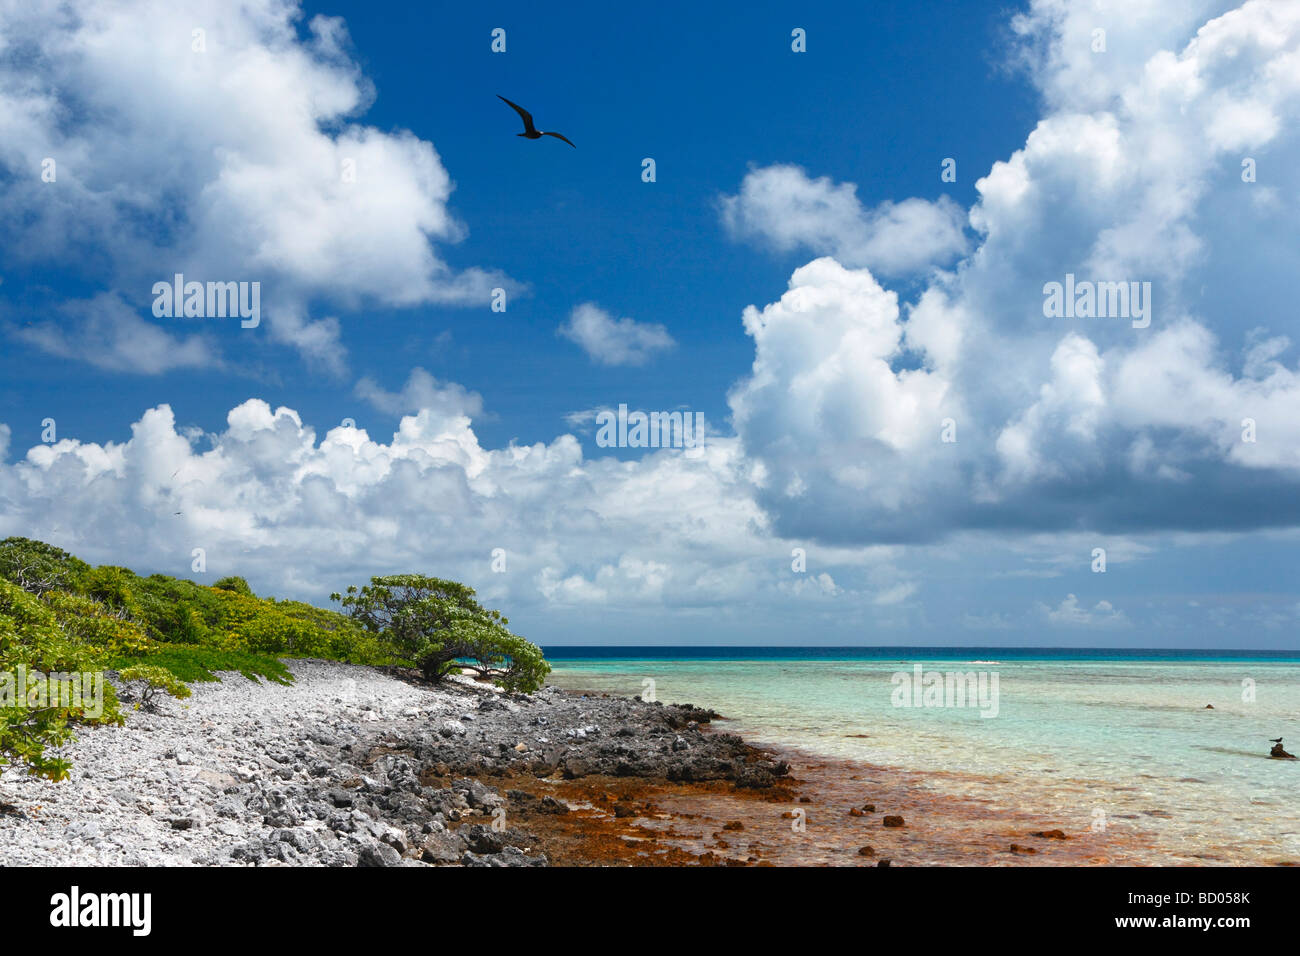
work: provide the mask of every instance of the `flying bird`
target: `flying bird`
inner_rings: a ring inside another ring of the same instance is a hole
[[[1275,739],[1270,739],[1270,742],[1281,744],[1283,740],[1284,739],[1280,737]]]
[[[527,110],[498,94],[498,98],[514,109],[520,115],[525,127],[525,131],[516,135],[531,139],[538,139],[542,136],[551,136],[561,140],[576,148],[575,144],[562,134],[557,132],[539,130],[535,127],[532,115]]]

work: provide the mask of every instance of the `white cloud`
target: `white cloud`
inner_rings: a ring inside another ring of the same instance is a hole
[[[49,541],[93,562],[108,562],[208,581],[227,574],[243,574],[259,592],[323,602],[329,593],[377,574],[416,571],[464,580],[492,606],[504,607],[522,632],[574,643],[608,633],[657,640],[720,636],[786,638],[811,605],[825,610],[831,630],[849,613],[855,626],[903,627],[915,618],[907,602],[920,586],[901,567],[897,549],[811,546],[809,573],[793,572],[790,542],[781,540],[754,499],[753,476],[734,439],[716,438],[695,459],[667,449],[633,461],[587,457],[572,435],[528,446],[482,447],[468,418],[449,407],[404,415],[392,437],[382,441],[363,428],[336,426],[321,434],[293,410],[252,398],[229,411],[224,429],[210,434],[180,426],[167,405],[145,411],[124,442],[89,443],[70,438],[29,447],[14,464],[0,464],[0,538],[14,533]],[[189,568],[193,547],[205,548],[208,575],[195,575]],[[415,374],[400,395],[422,393],[427,380]],[[698,631],[676,623],[670,636],[663,629],[668,620],[695,621]],[[505,573],[493,572],[494,551],[504,550]],[[9,432],[0,425],[0,447]]]
[[[566,323],[559,328],[558,334],[576,343],[597,364],[616,366],[644,366],[655,354],[672,349],[676,344],[663,325],[638,322],[630,318],[615,318],[592,302],[575,307]]]
[[[547,444],[484,449],[462,411],[478,399],[415,373],[401,394],[372,394],[395,409],[417,395],[431,396],[442,406],[404,415],[390,441],[376,441],[364,428],[336,426],[321,436],[293,410],[252,399],[231,410],[224,430],[207,436],[178,426],[168,405],[149,410],[132,427],[129,441],[98,444],[68,439],[32,446],[18,462],[0,466],[0,515],[0,535],[22,534],[51,540],[90,560],[119,561],[189,576],[190,549],[203,546],[212,574],[241,573],[268,590],[322,600],[332,589],[382,571],[418,569],[468,580],[493,598],[517,607],[598,601],[659,606],[717,606],[749,594],[755,581],[785,578],[789,548],[771,542],[733,439],[717,439],[690,460],[676,451],[655,452],[635,463],[585,458],[577,440],[566,434]],[[491,551],[506,549],[509,573],[491,574]]]
[[[765,477],[758,497],[782,533],[840,543],[933,540],[963,528],[1029,531],[1249,528],[1300,523],[1300,362],[1286,337],[1300,283],[1278,251],[1300,245],[1300,171],[1285,158],[1300,145],[1300,8],[1256,1],[1210,21],[1190,20],[1167,4],[1111,5],[1040,0],[1016,23],[1050,107],[1021,147],[979,179],[971,219],[979,244],[951,271],[933,272],[912,304],[880,286],[860,239],[864,216],[853,189],[787,166],[753,171],[723,209],[733,228],[786,246],[807,245],[835,252],[796,270],[781,301],[745,310],[745,326],[755,343],[754,369],[729,394],[737,435]],[[1152,325],[1135,329],[1127,318],[1045,319],[1042,287],[1069,274],[1086,280],[1151,282]],[[1277,203],[1259,204],[1239,173],[1245,149],[1268,165]],[[1106,23],[1108,53],[1090,52],[1091,28]],[[943,420],[952,419],[957,441],[941,442]],[[1150,28],[1159,7],[1174,27]],[[1247,418],[1255,423],[1256,441],[1242,440]],[[1269,273],[1255,260],[1277,256]]]
[[[820,255],[832,255],[849,266],[865,266],[882,275],[900,275],[952,260],[968,248],[963,231],[965,216],[960,207],[945,195],[935,202],[912,198],[899,202],[886,201],[871,210],[864,209],[852,183],[834,184],[827,176],[811,180],[803,169],[788,164],[752,169],[744,178],[738,195],[721,198],[723,222],[735,237],[765,242],[784,252],[802,247]]]
[[[570,428],[583,434],[587,434],[594,430],[596,416],[601,409],[592,408],[572,411],[564,414],[563,419]]]
[[[912,596],[919,590],[919,586],[914,582],[906,582],[891,587],[877,594],[873,600],[876,605],[893,605],[902,603]]]
[[[1107,600],[1099,600],[1090,610],[1081,604],[1075,594],[1071,593],[1066,596],[1057,607],[1053,608],[1040,604],[1038,609],[1049,624],[1064,627],[1111,628],[1123,628],[1132,626],[1125,614],[1115,608]]]
[[[874,514],[901,510],[932,492],[925,474],[944,470],[927,466],[954,447],[938,443],[944,417],[965,418],[959,403],[949,396],[950,383],[942,373],[922,368],[895,371],[892,364],[903,348],[903,334],[896,294],[883,289],[866,270],[849,270],[827,257],[796,270],[782,299],[759,310],[752,306],[744,312],[745,331],[754,339],[756,355],[751,375],[737,384],[729,396],[735,426],[748,454],[764,464],[764,501],[778,513],[821,533],[844,520],[843,509]]]
[[[672,576],[672,570],[668,565],[624,553],[616,564],[602,564],[590,581],[578,572],[562,579],[556,568],[548,566],[543,568],[538,578],[538,588],[552,603],[568,605],[601,604],[609,603],[612,595],[617,596],[619,605],[636,604],[656,604],[662,601],[665,588]]]
[[[65,302],[58,307],[59,316],[10,329],[13,336],[58,357],[82,360],[106,370],[153,374],[186,368],[218,368],[224,365],[215,342],[206,334],[170,334],[158,326],[143,319],[116,294],[104,293],[91,299]]]
[[[453,184],[433,145],[404,130],[384,131],[357,122],[375,96],[370,84],[343,51],[347,40],[342,20],[312,17],[301,36],[299,4],[280,0],[157,2],[153,0],[34,0],[0,7],[7,65],[0,66],[0,164],[12,177],[0,201],[0,219],[11,260],[45,263],[60,259],[138,310],[149,304],[151,284],[180,272],[200,281],[261,281],[269,335],[336,373],[344,367],[336,320],[311,314],[322,301],[347,310],[369,303],[400,307],[424,303],[486,303],[493,285],[515,287],[506,277],[477,269],[453,270],[433,244],[457,242],[466,232],[447,207]],[[56,160],[56,182],[41,182],[42,159]],[[192,30],[204,29],[206,50],[193,50]],[[149,340],[147,320],[123,333]],[[69,338],[44,340],[70,355]]]
[[[481,416],[483,412],[482,397],[476,392],[470,391],[456,383],[440,383],[423,368],[417,367],[411,371],[403,388],[397,393],[384,391],[370,378],[362,378],[355,387],[356,395],[381,411],[394,415],[428,410],[450,418],[462,418],[467,421]]]
[[[764,618],[792,597],[875,614],[912,614],[923,581],[908,564],[917,553],[984,561],[991,549],[1019,550],[1034,574],[1080,570],[1095,543],[1143,558],[1152,530],[1195,536],[1300,523],[1300,366],[1277,326],[1290,323],[1299,289],[1288,260],[1263,284],[1247,267],[1300,246],[1300,172],[1288,158],[1300,145],[1300,16],[1292,5],[1252,2],[1222,17],[1219,4],[1077,4],[1040,0],[1016,24],[1048,109],[1021,147],[979,179],[969,221],[979,241],[950,271],[932,271],[911,303],[876,279],[950,261],[962,218],[935,203],[864,210],[853,188],[785,166],[753,171],[723,209],[737,233],[825,254],[796,270],[779,300],[744,310],[755,364],[728,394],[736,437],[712,439],[697,460],[663,450],[632,461],[586,457],[573,435],[534,445],[484,448],[472,428],[479,396],[417,370],[397,393],[365,379],[357,394],[401,421],[390,439],[338,427],[321,437],[293,411],[253,400],[231,411],[225,431],[202,437],[178,426],[166,405],[145,412],[127,442],[38,444],[0,471],[0,532],[43,536],[86,557],[188,574],[190,548],[205,546],[213,573],[242,572],[266,588],[313,598],[374,573],[413,568],[465,579],[508,607],[704,610],[710,628],[744,612]],[[455,239],[436,155],[396,135],[371,133],[366,141],[402,170],[394,186],[422,210],[396,231],[403,253],[354,271],[337,246],[260,219],[273,256],[241,239],[229,245],[232,265],[277,261],[287,288],[401,303],[466,298],[478,279],[428,264],[428,239]],[[81,157],[54,121],[55,103],[37,84],[7,76],[0,125],[0,155],[7,166],[25,169],[43,149],[68,147],[69,189],[89,211],[83,224],[55,199],[30,225],[33,250],[93,241],[119,203],[153,227],[152,190],[80,174],[118,161],[138,175],[185,179],[144,150],[143,130],[105,135],[106,157]],[[272,79],[268,101],[303,108],[314,121],[261,132],[301,142],[323,171],[339,158],[340,143],[313,125],[323,115],[343,123],[366,93],[352,66],[341,66],[336,25],[301,49],[275,7],[249,5],[265,54],[234,65]],[[1123,320],[1045,320],[1041,287],[1065,276],[1153,281],[1155,310],[1148,330]],[[673,345],[664,328],[612,317],[591,303],[576,308],[564,331],[599,362],[634,365]],[[1012,619],[1002,610],[965,619],[966,626],[1002,629],[1024,619],[1067,627],[1127,627],[1125,612],[1072,595]],[[265,193],[253,159],[189,151],[177,142],[179,160],[203,171],[237,211]],[[343,237],[351,205],[320,172],[318,189],[292,194],[297,215]],[[334,336],[300,302],[273,327],[328,363]],[[126,275],[126,262],[154,261],[149,228],[127,233],[102,270]],[[169,94],[158,106],[185,131],[196,101]],[[804,578],[789,571],[790,542],[806,547],[818,567]],[[227,246],[169,227],[192,252],[217,257]],[[1268,183],[1240,181],[1242,151],[1256,153]],[[1087,49],[1091,28],[1104,13],[1109,37],[1104,57]],[[490,554],[505,548],[510,572],[492,575]],[[97,20],[67,32],[84,39],[108,28]],[[200,222],[214,210],[181,190]],[[1257,422],[1257,442],[1242,442],[1242,418]],[[133,79],[112,89],[132,106]],[[942,442],[944,419],[954,420],[957,441]],[[82,57],[54,50],[57,65]],[[203,85],[182,74],[182,90]]]

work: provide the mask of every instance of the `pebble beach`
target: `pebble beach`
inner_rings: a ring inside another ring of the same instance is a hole
[[[64,752],[74,762],[70,778],[55,784],[8,768],[0,777],[0,864],[23,866],[54,865],[128,866],[313,865],[337,866],[538,865],[562,862],[527,820],[551,824],[570,815],[582,842],[602,843],[581,820],[632,821],[636,789],[618,783],[657,781],[673,787],[716,786],[749,794],[770,792],[786,774],[786,766],[729,734],[708,732],[710,712],[625,698],[577,696],[550,687],[532,695],[512,695],[462,677],[432,688],[367,667],[299,659],[288,663],[296,679],[286,686],[224,673],[220,682],[196,684],[188,701],[165,700],[156,712],[131,711],[124,727],[83,728]],[[592,859],[573,862],[617,862],[638,852],[615,838]],[[572,834],[551,833],[560,857],[576,844]],[[586,788],[573,807],[563,796],[564,786]],[[680,851],[665,846],[663,862],[679,862]],[[612,809],[591,811],[609,795]],[[592,781],[611,781],[621,795],[607,789]]]

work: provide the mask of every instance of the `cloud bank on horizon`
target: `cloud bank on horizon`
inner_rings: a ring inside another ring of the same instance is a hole
[[[1021,147],[980,174],[974,206],[908,196],[864,206],[854,184],[821,176],[807,158],[752,167],[717,204],[720,239],[809,256],[777,300],[745,308],[736,332],[752,340],[753,368],[726,392],[732,420],[695,455],[656,449],[630,461],[586,452],[576,436],[485,449],[473,427],[486,411],[481,394],[414,367],[400,392],[360,378],[356,397],[401,419],[392,436],[304,421],[298,412],[254,397],[228,412],[225,430],[205,435],[178,422],[167,403],[140,412],[127,442],[64,440],[17,450],[0,424],[0,532],[48,539],[89,559],[170,569],[202,544],[210,567],[244,573],[259,589],[314,598],[372,573],[419,568],[465,579],[555,640],[573,620],[618,621],[620,612],[659,609],[744,632],[763,619],[778,633],[935,633],[926,595],[957,561],[1002,554],[1008,575],[1049,582],[1010,611],[971,607],[956,618],[974,634],[1017,632],[1085,643],[1188,625],[1165,608],[1127,606],[1052,581],[1103,546],[1113,568],[1156,554],[1244,539],[1291,549],[1300,520],[1300,367],[1282,321],[1295,315],[1291,287],[1259,288],[1240,267],[1256,248],[1299,248],[1300,5],[1285,2],[1108,4],[1037,0],[1011,19],[1005,59],[1039,90],[1043,113]],[[292,3],[196,4],[220,41],[208,68],[158,57],[155,38],[195,20],[171,4],[81,2],[0,7],[6,53],[24,52],[0,71],[0,164],[12,172],[56,154],[67,193],[51,204],[36,183],[10,184],[0,200],[0,232],[8,249],[79,261],[89,294],[50,303],[49,318],[9,333],[49,353],[130,375],[224,363],[213,341],[164,331],[132,295],[162,260],[194,274],[269,274],[276,291],[269,335],[335,376],[347,377],[338,316],[378,304],[487,302],[492,287],[524,287],[490,266],[452,270],[438,252],[464,233],[450,206],[451,177],[430,141],[360,124],[374,92],[349,53],[342,21],[316,16],[299,35]],[[558,333],[600,365],[643,367],[681,345],[672,326],[628,318],[576,297]],[[1046,285],[1094,290],[1094,312],[1126,295],[1124,314],[1046,317]],[[1300,608],[1295,596],[1236,618],[1230,633],[1294,633]],[[334,170],[351,156],[384,172],[345,189]],[[1145,283],[1149,326],[1129,320]],[[506,574],[490,572],[494,549],[505,554]],[[39,29],[53,15],[65,30]]]

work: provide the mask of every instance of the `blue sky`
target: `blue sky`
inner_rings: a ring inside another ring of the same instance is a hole
[[[1139,11],[1049,0],[1003,9],[983,4],[746,4],[742,10],[667,3],[644,9],[319,3],[79,2],[0,14],[0,239],[6,248],[0,314],[0,533],[40,536],[90,559],[186,575],[244,573],[258,590],[314,600],[373,573],[414,569],[467,580],[539,642],[866,643],[1292,647],[1299,621],[1294,529],[1300,518],[1300,375],[1290,340],[1295,301],[1297,57],[1300,27],[1278,3],[1158,3]],[[1069,322],[1043,317],[1041,287],[1071,271],[1103,281],[1151,281],[1156,303],[1149,329],[1116,317]],[[593,413],[618,406],[704,413],[710,435],[703,454],[596,446]],[[263,323],[154,317],[151,285],[179,271],[193,279],[261,282]],[[578,144],[524,139],[502,93]],[[354,158],[359,180],[340,186],[337,164]],[[488,308],[494,287],[509,290],[505,313]],[[806,30],[807,52],[791,51],[793,28]],[[956,159],[956,182],[940,181],[944,158]],[[642,182],[643,158],[655,159],[656,182]],[[211,571],[190,569],[200,547]]]
[[[955,154],[974,172],[1014,149],[1032,126],[1034,93],[979,52],[991,48],[1002,23],[985,4],[957,4],[936,20],[915,19],[906,3],[797,18],[812,38],[810,59],[790,52],[791,15],[778,4],[755,4],[743,17],[686,3],[618,13],[600,4],[575,4],[562,16],[523,4],[477,9],[363,3],[305,4],[304,12],[345,18],[354,55],[376,92],[363,120],[382,130],[406,129],[433,143],[456,184],[450,207],[467,228],[465,240],[445,250],[449,264],[494,266],[529,286],[503,316],[465,307],[360,308],[341,328],[353,370],[396,390],[414,363],[480,392],[494,416],[479,432],[491,444],[552,439],[570,411],[620,399],[647,409],[686,404],[718,421],[726,416],[725,390],[752,362],[753,350],[737,329],[743,306],[778,296],[801,255],[777,255],[730,241],[716,215],[717,196],[733,190],[750,165],[817,160],[817,174],[857,183],[863,202],[948,193],[967,205],[974,197],[973,176],[941,184],[936,159]],[[98,374],[73,361],[55,365],[36,348],[5,348],[3,400],[17,442],[38,442],[41,419],[51,414],[77,436],[125,439],[128,411],[168,401],[182,419],[215,430],[230,407],[253,395],[296,408],[312,421],[335,422],[347,417],[392,429],[397,419],[362,409],[339,383],[290,356],[265,356],[264,341],[219,327],[243,372],[201,375],[201,393],[192,372],[137,378]],[[680,344],[671,361],[638,371],[593,367],[582,351],[554,334],[576,303],[589,300],[642,321],[663,323]],[[577,151],[517,139],[518,121],[497,93],[528,106],[537,118],[581,142]],[[78,276],[37,263],[5,274],[6,288],[49,285],[57,295],[79,288]],[[641,160],[650,155],[659,164],[656,184],[641,182]],[[490,31],[507,28],[507,52],[492,54]],[[113,402],[84,402],[86,387],[114,394]],[[967,45],[976,55],[952,55]]]

